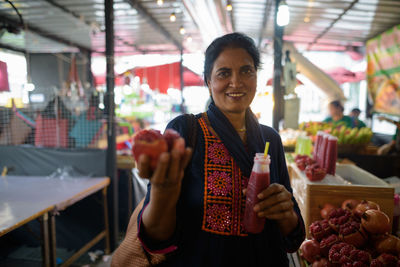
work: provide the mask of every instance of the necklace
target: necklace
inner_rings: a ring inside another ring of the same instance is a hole
[[[238,132],[245,132],[246,130],[246,128],[244,127],[240,129],[234,129]]]

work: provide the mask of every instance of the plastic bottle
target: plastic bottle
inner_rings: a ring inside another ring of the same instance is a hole
[[[328,140],[327,146],[325,154],[324,163],[321,167],[325,168],[328,174],[335,175],[336,168],[337,154],[337,144],[338,140],[336,137],[329,135]]]
[[[316,160],[319,166],[323,168],[324,167],[325,155],[327,147],[329,135],[330,134],[324,133],[323,132],[322,137],[321,144],[319,149],[318,150],[317,160]]]
[[[317,132],[317,137],[314,145],[313,158],[316,162],[317,161],[318,155],[320,149],[322,144],[322,140],[323,138],[324,132],[320,131]]]
[[[270,185],[270,156],[266,157],[261,153],[257,153],[254,159],[254,163],[252,171],[250,177],[247,189],[246,196],[246,203],[244,221],[244,227],[248,233],[259,233],[263,230],[265,223],[265,218],[260,218],[257,214],[253,209],[256,204],[260,201],[257,196]]]

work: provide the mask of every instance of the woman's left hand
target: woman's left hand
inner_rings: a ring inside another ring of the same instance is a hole
[[[294,219],[297,221],[297,216],[293,208],[294,204],[292,200],[292,194],[281,184],[274,183],[257,195],[260,200],[261,201],[254,206],[254,211],[258,213],[258,216],[278,221]]]

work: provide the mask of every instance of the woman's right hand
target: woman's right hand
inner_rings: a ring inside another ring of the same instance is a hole
[[[191,158],[192,152],[191,148],[186,148],[183,154],[177,150],[173,150],[169,153],[164,153],[160,155],[156,168],[154,172],[151,171],[149,157],[143,155],[139,158],[138,163],[139,176],[145,178],[149,177],[151,184],[150,201],[144,210],[142,217],[143,227],[149,237],[155,240],[167,240],[174,233],[176,226],[176,205],[180,196],[182,180],[184,176],[184,171]]]
[[[144,154],[139,158],[138,163],[139,176],[143,178],[149,178],[151,183],[151,193],[150,198],[152,202],[160,202],[160,204],[171,204],[176,205],[178,199],[180,194],[181,184],[184,175],[184,171],[191,157],[192,151],[190,148],[186,148],[183,154],[178,151],[173,149],[170,153],[166,152],[161,154],[156,167],[153,173],[150,166],[150,158]]]

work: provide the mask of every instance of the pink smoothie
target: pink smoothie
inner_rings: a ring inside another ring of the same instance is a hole
[[[261,158],[257,158],[256,155],[255,161],[251,175],[249,181],[246,193],[246,203],[244,219],[243,223],[245,228],[247,232],[252,233],[259,233],[263,230],[265,222],[265,218],[260,218],[257,214],[253,209],[256,204],[260,201],[257,196],[260,193],[264,190],[270,185],[270,181],[269,164],[270,163],[269,159]]]

